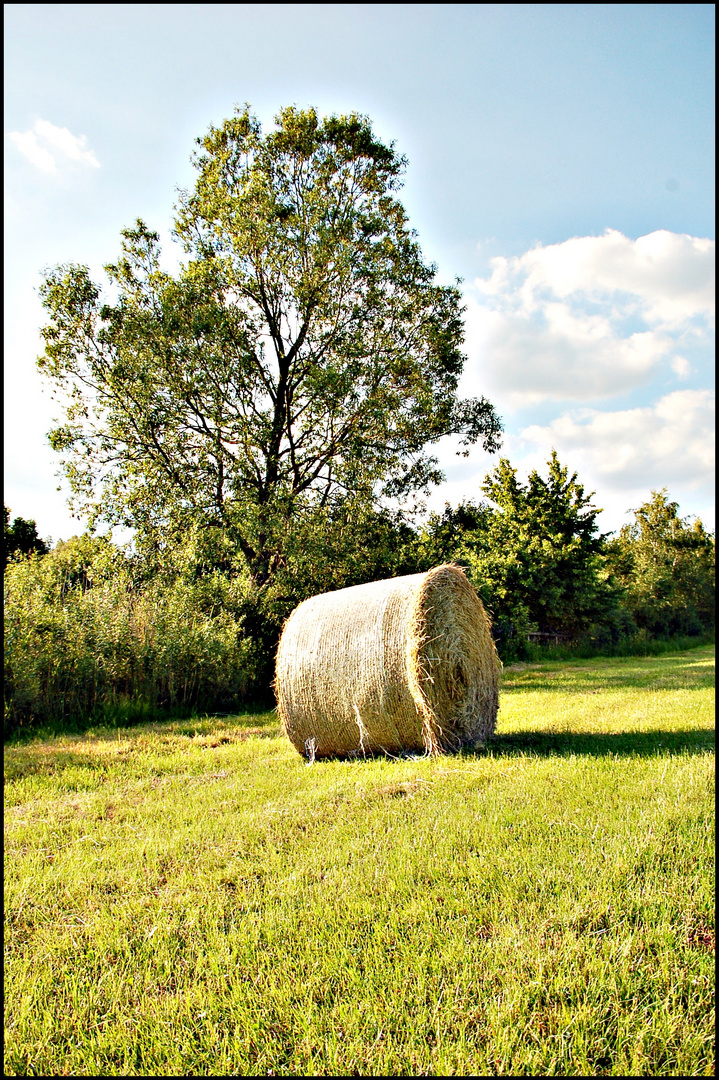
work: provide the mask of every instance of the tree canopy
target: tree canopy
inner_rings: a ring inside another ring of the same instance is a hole
[[[5,568],[10,557],[17,554],[29,555],[34,553],[41,555],[48,553],[48,546],[45,541],[38,536],[36,522],[31,519],[27,520],[17,516],[10,524],[10,512],[7,506],[4,506],[3,568]]]
[[[456,391],[463,364],[463,311],[458,285],[438,285],[435,265],[427,264],[397,195],[406,161],[376,137],[367,118],[356,114],[320,119],[314,109],[284,108],[266,135],[247,106],[197,141],[195,189],[180,194],[175,230],[188,258],[174,275],[161,268],[158,235],[140,221],[124,232],[121,258],[106,268],[115,297],[106,300],[85,266],[64,265],[47,272],[40,293],[50,319],[44,329],[45,351],[38,361],[63,401],[65,417],[49,437],[62,458],[76,508],[98,521],[129,526],[156,542],[188,527],[221,528],[241,550],[258,584],[266,583],[284,562],[289,536],[330,508],[337,518],[344,503],[381,508],[391,497],[408,498],[442,477],[428,446],[449,433],[493,451],[499,447],[500,421],[486,398],[460,400]]]
[[[651,492],[651,498],[634,510],[634,521],[624,526],[607,547],[616,577],[626,589],[627,600],[638,626],[652,635],[659,636],[681,633],[698,633],[713,626],[715,613],[715,542],[700,520],[679,517],[677,502],[670,499],[666,488]]]
[[[425,564],[453,558],[467,566],[472,581],[493,615],[495,631],[503,637],[525,637],[528,633],[553,634],[573,639],[587,632],[594,623],[611,623],[619,592],[603,563],[604,538],[597,527],[598,510],[574,473],[570,474],[554,450],[547,464],[547,479],[534,469],[525,485],[517,478],[517,470],[503,457],[481,487],[486,500],[447,508],[443,516],[436,516],[420,541],[419,550]]]

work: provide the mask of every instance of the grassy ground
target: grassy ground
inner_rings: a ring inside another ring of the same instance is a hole
[[[486,752],[444,758],[316,763],[309,767],[279,735],[274,713],[159,724],[9,746],[5,755],[5,1072],[28,1074],[367,1074],[380,1073],[698,1075],[713,1073],[713,646],[674,655],[514,666],[505,670],[498,735]]]

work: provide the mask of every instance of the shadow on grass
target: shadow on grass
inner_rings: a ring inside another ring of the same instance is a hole
[[[500,757],[568,757],[574,755],[601,757],[648,757],[682,753],[699,754],[715,750],[715,732],[713,728],[674,731],[632,732],[610,734],[586,733],[526,732],[494,735],[485,747],[474,748],[466,747],[446,757],[472,758]],[[417,760],[427,757],[424,753],[415,751],[393,754],[378,750],[360,754],[356,752],[348,756],[328,755],[318,756],[311,764],[319,766],[334,763],[350,764],[389,758],[396,760]]]
[[[578,755],[604,757],[661,756],[670,753],[698,754],[713,750],[715,746],[715,731],[711,728],[689,730],[615,733],[570,733],[525,732],[495,735],[485,749],[460,751],[460,756],[483,757],[489,756],[498,757],[532,756],[543,757]]]

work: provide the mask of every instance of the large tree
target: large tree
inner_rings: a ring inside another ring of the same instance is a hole
[[[258,584],[268,581],[284,562],[288,536],[346,502],[368,506],[422,491],[442,477],[428,446],[449,433],[497,450],[501,426],[491,404],[485,398],[460,400],[456,391],[463,364],[463,312],[459,288],[437,284],[436,267],[426,263],[397,194],[406,161],[374,135],[368,118],[356,115],[320,119],[314,110],[283,109],[268,134],[246,107],[197,142],[195,188],[180,195],[175,230],[188,258],[174,275],[161,268],[158,236],[141,221],[123,233],[122,257],[107,269],[114,295],[104,300],[85,266],[63,265],[47,273],[40,292],[49,316],[40,365],[64,399],[65,419],[51,434],[52,446],[61,451],[75,506],[97,520],[130,526],[157,542],[179,529],[219,527],[241,549]]]

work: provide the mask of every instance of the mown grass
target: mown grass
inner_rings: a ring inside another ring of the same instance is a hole
[[[444,758],[304,763],[279,734],[274,713],[155,724],[9,746],[5,756],[5,1072],[19,1074],[418,1074],[700,1075],[713,1073],[714,922],[713,917],[713,647],[654,657],[518,665],[505,669],[498,734],[486,751]]]

